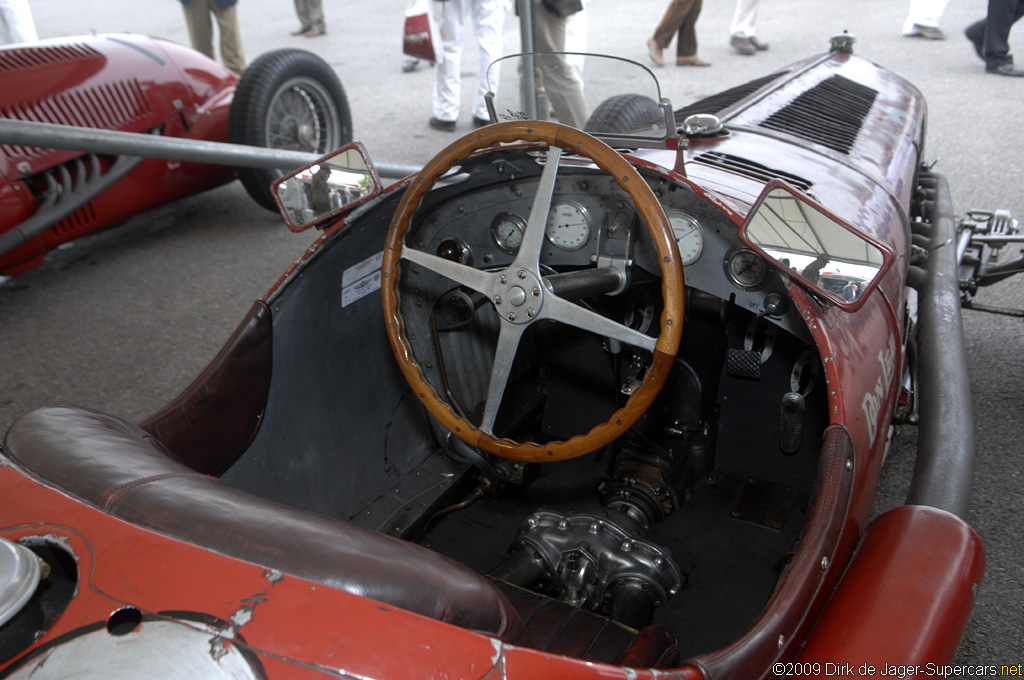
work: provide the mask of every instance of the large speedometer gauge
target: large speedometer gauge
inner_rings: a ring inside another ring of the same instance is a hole
[[[591,228],[590,219],[585,209],[576,203],[571,201],[561,200],[553,203],[549,212],[546,228],[546,236],[549,242],[558,247],[565,250],[576,250],[584,246],[590,240]]]
[[[668,212],[667,215],[679,250],[682,266],[689,266],[698,260],[703,252],[705,245],[705,235],[702,227],[695,219],[688,215],[680,212]]]

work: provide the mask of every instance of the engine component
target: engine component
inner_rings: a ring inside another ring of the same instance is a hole
[[[626,625],[639,629],[649,624],[654,609],[680,590],[685,579],[667,550],[634,535],[606,517],[588,514],[564,515],[549,511],[538,511],[526,519],[519,536],[513,545],[511,557],[491,575],[522,587],[554,592],[560,600],[583,608],[608,614]]]

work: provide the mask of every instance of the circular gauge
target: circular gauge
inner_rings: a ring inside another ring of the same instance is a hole
[[[511,213],[502,213],[495,218],[491,227],[493,239],[502,250],[512,253],[516,252],[521,245],[526,224],[525,220],[517,214]]]
[[[546,227],[546,237],[554,245],[565,250],[575,250],[581,248],[589,241],[591,230],[590,219],[584,208],[571,201],[556,201],[552,204],[549,214]]]
[[[705,237],[703,229],[695,219],[683,213],[675,212],[666,213],[679,249],[682,266],[689,266],[698,260],[703,251],[705,243]]]
[[[748,249],[740,249],[731,253],[727,258],[725,263],[728,276],[734,283],[743,288],[755,288],[763,283],[767,276],[767,268],[763,259],[754,252]]]

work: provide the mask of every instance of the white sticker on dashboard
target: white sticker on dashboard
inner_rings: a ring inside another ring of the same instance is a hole
[[[383,251],[345,270],[342,279],[342,307],[346,307],[351,304],[381,288],[381,272]]]
[[[357,264],[350,267],[344,271],[343,275],[342,286],[346,287],[367,276],[375,270],[379,271],[382,268],[383,250]]]

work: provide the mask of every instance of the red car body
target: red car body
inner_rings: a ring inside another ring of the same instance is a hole
[[[219,64],[190,49],[169,41],[137,35],[104,35],[44,41],[30,45],[8,46],[0,49],[0,118],[223,142],[228,141],[228,117],[237,77]],[[116,184],[115,189],[101,193],[39,235],[0,257],[0,274],[14,274],[39,264],[47,251],[78,237],[104,228],[146,209],[232,181],[236,177],[231,167],[145,158]],[[81,152],[58,149],[2,145],[0,153],[0,235],[31,217],[48,194],[68,192],[78,184],[81,171],[87,180],[98,181],[90,162]],[[108,171],[115,157],[98,157],[101,175]]]
[[[675,113],[680,124],[695,113],[716,115],[725,128],[709,135],[671,131],[659,148],[626,148],[615,155],[637,169],[666,213],[686,207],[704,226],[703,254],[687,265],[686,319],[678,357],[693,369],[681,379],[708,399],[665,388],[714,427],[714,445],[693,434],[685,451],[716,450],[713,469],[698,468],[683,487],[667,495],[655,464],[639,455],[604,471],[606,450],[539,468],[555,490],[529,479],[526,467],[499,468],[490,453],[522,448],[544,460],[546,440],[520,445],[486,431],[437,395],[473,393],[458,381],[431,388],[435,362],[411,331],[419,307],[447,309],[409,260],[412,243],[459,261],[503,265],[488,224],[516,210],[528,232],[525,202],[555,163],[530,165],[545,149],[530,121],[486,128],[455,144],[425,170],[321,223],[326,232],[259,302],[209,368],[178,399],[137,427],[85,409],[58,406],[24,415],[7,433],[0,462],[0,537],[44,555],[71,584],[54,594],[44,624],[17,627],[36,636],[6,638],[4,678],[98,662],[117,673],[140,667],[251,677],[716,678],[941,674],[955,654],[986,564],[981,540],[964,520],[962,441],[925,449],[909,504],[872,518],[872,505],[892,427],[909,409],[915,331],[912,241],[943,215],[925,211],[920,193],[935,181],[922,169],[926,110],[922,95],[910,84],[838,44],[837,49]],[[848,304],[787,267],[752,236],[752,218],[778,186],[812,198],[828,221],[846,223],[885,257],[868,292]],[[587,158],[563,162],[555,192],[609,213],[601,230],[636,224],[619,179],[602,181]],[[509,559],[484,580],[478,563],[504,555],[506,517],[537,498],[562,510],[576,477],[595,476],[616,500],[584,515],[526,515]],[[570,587],[551,588],[552,572],[569,579],[588,551],[626,561],[644,548],[651,556],[637,580],[611,578],[602,598],[572,607]],[[489,479],[467,495],[438,491],[436,504],[415,478],[436,474],[440,488],[452,482],[432,468],[441,440],[437,422],[460,438],[470,429],[477,452],[458,459],[460,480],[479,467]],[[614,527],[631,521],[615,507],[673,506],[671,516],[698,515],[705,502],[716,510],[681,540],[678,530],[653,530],[670,552]],[[780,396],[799,388],[805,349],[817,357],[795,452],[779,453]],[[622,627],[608,615],[624,591],[633,604],[659,588],[682,605],[678,620],[664,601],[649,599],[655,623]],[[583,541],[535,581],[550,586],[540,595],[516,580],[545,559],[537,529]],[[440,176],[457,159],[462,178],[413,200],[404,242],[394,232],[418,182]],[[551,245],[544,255],[565,276],[601,257]],[[744,359],[744,328],[755,348],[769,329],[774,348],[754,372],[730,362]],[[954,394],[952,416],[922,393],[922,419],[969,417],[969,393]],[[962,358],[962,343],[937,352],[922,342],[922,374]],[[683,426],[667,416],[646,433],[672,454]],[[730,268],[743,249],[752,249],[765,276],[752,282]],[[594,371],[609,345],[583,343],[568,358]],[[730,590],[751,586],[749,620],[729,616]],[[779,530],[788,542],[770,561],[754,554],[752,544],[773,540]],[[659,581],[671,553],[683,566],[683,585]],[[449,362],[474,367],[477,349],[468,339]],[[722,645],[690,644],[706,630],[721,630]],[[523,476],[507,496],[490,488],[516,472]],[[590,147],[575,131],[557,127],[562,143]],[[397,358],[414,389],[405,384],[384,342],[385,324]],[[558,431],[563,413],[544,413],[545,432]],[[628,404],[611,414],[608,427],[633,414]],[[644,266],[640,246],[624,266]],[[538,380],[554,394],[546,362]],[[671,382],[652,371],[641,380]]]

